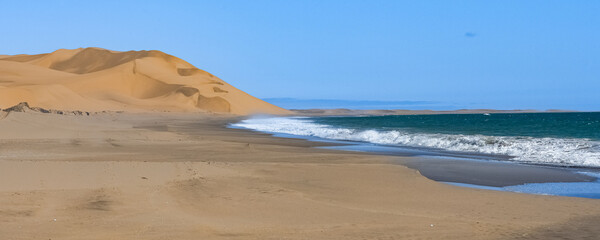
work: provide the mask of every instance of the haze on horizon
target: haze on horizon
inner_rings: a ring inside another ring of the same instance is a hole
[[[337,99],[347,103],[406,103],[409,110],[424,104],[430,109],[453,109],[464,108],[600,110],[600,30],[600,2],[596,1],[412,1],[182,1],[174,4],[164,1],[64,1],[48,2],[26,1],[3,1],[0,18],[4,24],[0,29],[0,54],[35,54],[49,52],[62,48],[98,47],[120,51],[150,49],[160,50],[181,58],[200,68],[210,72],[243,91],[263,99],[299,99],[309,103],[315,99]]]

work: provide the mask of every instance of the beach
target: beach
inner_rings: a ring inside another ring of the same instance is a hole
[[[267,134],[226,127],[228,123],[239,121],[241,117],[235,115],[191,113],[125,113],[107,112],[73,116],[34,112],[11,112],[0,121],[0,235],[5,239],[341,239],[397,239],[402,238],[441,239],[546,239],[550,238],[591,239],[600,234],[596,224],[600,219],[598,200],[581,198],[535,195],[466,188],[436,182],[399,163],[403,161],[414,161],[414,157],[389,156],[316,148],[332,144],[288,138],[278,138]]]
[[[458,240],[553,239],[600,240],[600,63],[599,1],[404,1],[385,0],[275,1],[66,1],[6,1],[2,3],[0,50],[0,240],[252,240],[337,240],[454,239]]]

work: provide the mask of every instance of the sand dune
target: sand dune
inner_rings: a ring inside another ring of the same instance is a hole
[[[47,54],[31,55],[0,56],[0,108],[7,108],[22,102],[28,102],[30,106],[50,109],[96,111],[110,110],[119,111],[186,111],[216,112],[238,114],[266,113],[273,114],[288,114],[288,111],[258,99],[228,84],[214,75],[195,67],[186,61],[159,51],[136,51],[120,52],[97,48],[63,49]]]

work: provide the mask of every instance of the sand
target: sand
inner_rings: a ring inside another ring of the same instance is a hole
[[[0,108],[11,111],[0,111],[0,239],[505,239],[594,238],[600,235],[598,200],[577,198],[532,195],[463,188],[429,180],[416,171],[400,164],[416,160],[395,156],[386,156],[313,148],[330,144],[304,141],[300,139],[278,138],[265,134],[224,127],[227,123],[240,120],[240,115],[256,113],[297,114],[255,98],[178,58],[159,51],[135,51],[121,52],[96,48],[62,49],[48,54],[0,56]],[[300,114],[324,115],[346,111],[309,111]]]
[[[351,142],[341,145],[324,147],[328,149],[367,152],[373,154],[396,156],[403,156],[393,161],[418,171],[422,175],[430,179],[438,181],[495,187],[501,187],[519,185],[531,183],[570,182],[592,182],[598,178],[579,173],[583,171],[597,172],[596,169],[574,168],[556,167],[556,166],[528,164],[511,161],[509,156],[503,156],[461,152],[441,152],[433,153],[427,150],[390,147]]]
[[[565,182],[593,182],[597,178],[586,175],[577,173],[570,169],[547,166],[521,164],[512,162],[486,161],[456,159],[419,157],[420,158],[405,158],[397,160],[404,165],[417,170],[425,177],[438,181],[447,182],[462,183],[486,186],[499,187],[511,186],[532,183]]]
[[[286,114],[290,112],[251,96],[209,73],[199,69],[187,62],[174,56],[156,50],[119,52],[98,48],[81,48],[79,49],[61,49],[51,53],[35,55],[0,56],[0,108],[7,108],[22,102],[28,102],[30,106],[50,109],[92,111],[103,111],[107,110],[137,112],[159,111],[194,112],[212,112],[238,114],[267,113],[274,114]]]
[[[12,112],[0,121],[0,235],[2,239],[552,239],[593,239],[600,234],[598,200],[578,198],[532,195],[456,187],[429,180],[416,171],[395,163],[401,157],[381,156],[312,148],[324,144],[295,139],[277,138],[264,134],[222,127],[238,117],[192,113],[101,113],[88,116],[70,116],[32,112]]]

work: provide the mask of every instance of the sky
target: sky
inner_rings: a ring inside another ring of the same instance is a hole
[[[181,58],[215,75],[250,94],[277,103],[295,101],[301,109],[319,100],[332,101],[350,108],[360,102],[379,103],[381,107],[414,109],[422,108],[443,110],[465,108],[600,110],[600,1],[399,1],[354,1],[348,0],[286,1],[15,1],[0,0],[0,54],[33,54],[50,52],[62,48],[99,47],[114,50],[159,50]]]

